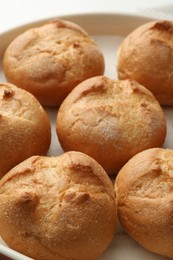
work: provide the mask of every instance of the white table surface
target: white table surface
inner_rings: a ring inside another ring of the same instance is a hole
[[[145,14],[144,9],[148,9],[161,8],[165,6],[173,5],[173,0],[118,0],[0,0],[0,34],[7,30],[11,29],[15,27],[29,22],[51,17],[57,17],[63,15],[73,14],[80,13],[86,13],[115,12],[141,14]]]

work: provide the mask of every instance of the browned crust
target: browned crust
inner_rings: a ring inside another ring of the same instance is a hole
[[[100,256],[110,243],[115,233],[116,221],[116,206],[113,186],[106,174],[99,164],[88,156],[78,152],[70,152],[58,157],[42,157],[36,156],[28,159],[14,168],[5,176],[0,180],[0,232],[3,239],[10,247],[35,259],[48,259],[52,260],[57,259],[95,259]]]
[[[7,83],[0,83],[0,178],[13,167],[17,164],[30,156],[39,154],[42,155],[46,154],[49,148],[51,135],[50,130],[50,125],[48,117],[46,113],[41,106],[37,100],[29,93],[14,86],[14,85]]]
[[[163,111],[157,101],[149,91],[135,81],[114,81],[103,76],[99,76],[87,80],[78,85],[69,95],[62,104],[59,110],[57,118],[57,132],[60,143],[62,147],[65,151],[71,150],[75,150],[83,152],[89,155],[97,160],[109,174],[116,173],[132,156],[138,152],[149,148],[162,146],[164,142],[166,133],[166,123]]]
[[[118,51],[118,67],[117,65],[118,75],[119,79],[132,79],[137,81],[146,87],[151,91],[162,105],[173,105],[173,75],[172,71],[173,55],[173,21],[154,21],[143,25],[139,27],[127,36],[121,45]]]
[[[173,237],[173,222],[172,218],[173,208],[173,199],[172,201],[173,193],[173,151],[159,148],[154,148],[142,152],[134,156],[119,172],[115,183],[115,187],[118,203],[118,216],[121,223],[130,236],[132,237],[148,250],[155,253],[168,257],[172,259],[173,257],[172,241]]]
[[[53,106],[59,106],[62,101],[75,86],[82,81],[90,77],[103,74],[104,70],[104,59],[101,51],[96,44],[80,26],[64,20],[56,19],[40,27],[30,29],[20,35],[10,44],[5,53],[3,63],[4,72],[8,80],[18,86],[27,90],[36,96],[39,101],[44,105]]]

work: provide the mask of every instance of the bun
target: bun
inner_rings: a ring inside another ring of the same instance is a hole
[[[119,79],[130,79],[135,80],[149,89],[155,96],[162,105],[173,105],[173,75],[172,71],[173,57],[173,21],[154,21],[143,25],[139,27],[127,36],[121,45],[118,52],[118,75]]]
[[[125,81],[112,80],[103,76],[99,76],[87,80],[78,85],[67,97],[62,104],[59,110],[57,118],[57,132],[60,143],[64,151],[74,150],[84,152],[99,162],[108,174],[115,174],[132,156],[141,151],[153,147],[158,147],[163,145],[165,139],[166,129],[166,123],[164,114],[159,104],[150,91],[134,81],[125,80]]]
[[[77,25],[70,22],[56,19],[40,27],[30,29],[20,35],[10,44],[5,53],[3,63],[4,72],[8,81],[9,81],[30,92],[39,100],[42,105],[51,106],[59,106],[63,100],[77,84],[90,77],[103,74],[104,70],[104,59],[100,50],[96,44],[83,29]]]
[[[35,259],[40,260],[48,260],[67,259],[82,260],[95,259],[100,256],[110,243],[115,233],[116,221],[116,206],[113,185],[102,168],[96,161],[84,154],[77,152],[70,152],[57,157],[47,157],[35,156],[28,159],[11,170],[0,182],[0,188],[1,192],[0,201],[0,233],[3,239],[10,247]]]
[[[118,207],[118,216],[122,225],[129,235],[144,247],[150,251],[173,259],[173,249],[172,245],[173,237],[173,228],[172,230],[173,222],[172,214],[173,206],[173,177],[172,173],[173,161],[173,150],[169,150],[158,148],[154,148],[142,152],[134,156],[119,172],[115,183],[115,187],[117,195]]]
[[[42,155],[46,154],[49,148],[51,135],[50,130],[50,124],[46,113],[41,106],[34,96],[24,90],[20,89],[13,85],[8,83],[0,83],[0,178],[13,167],[25,159],[33,155]]]

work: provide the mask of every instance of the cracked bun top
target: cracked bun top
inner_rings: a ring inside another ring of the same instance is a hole
[[[117,67],[119,79],[130,79],[135,80],[150,90],[155,96],[161,105],[173,105],[173,71],[172,67],[173,61],[173,21],[154,21],[148,23],[141,26],[136,29],[126,37],[120,46],[118,52],[118,67]]]
[[[110,79],[104,76],[99,76],[87,80],[78,85],[67,97],[62,104],[59,110],[57,118],[57,132],[60,143],[62,147],[65,151],[74,150],[83,152],[91,156],[99,162],[108,174],[116,173],[133,155],[141,151],[149,148],[162,146],[164,142],[166,133],[166,123],[163,111],[151,92],[135,81],[127,80],[122,81]]]
[[[25,89],[30,92],[39,100],[42,105],[53,106],[59,106],[63,100],[74,87],[85,79],[98,75],[102,75],[104,71],[104,59],[100,50],[96,44],[82,28],[77,25],[70,22],[57,19],[55,19],[40,27],[30,29],[20,35],[10,44],[5,53],[3,61],[3,66],[6,77],[9,81],[15,84],[19,87]]]
[[[172,245],[173,237],[173,162],[173,150],[158,148],[154,148],[142,152],[136,155],[130,160],[127,163],[120,171],[116,179],[115,186],[117,197],[118,213],[118,217],[121,223],[130,236],[148,250],[150,251],[173,259],[173,249]]]
[[[0,83],[0,178],[6,173],[13,167],[25,159],[33,155],[42,155],[46,154],[49,148],[51,135],[50,130],[50,125],[48,117],[46,113],[40,104],[33,95],[24,90],[20,89],[13,85],[8,83]]]
[[[5,242],[12,248],[33,258],[39,260],[54,260],[68,259],[81,260],[96,259],[100,256],[110,243],[114,235],[116,226],[116,204],[113,186],[107,175],[103,169],[95,160],[84,154],[77,152],[69,152],[57,157],[51,157],[35,156],[26,160],[14,168],[5,176],[0,180],[0,233]]]

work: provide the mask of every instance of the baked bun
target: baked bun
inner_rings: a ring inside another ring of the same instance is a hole
[[[114,173],[118,170],[135,154],[148,148],[161,146],[164,142],[166,131],[166,124],[163,112],[159,104],[150,91],[145,88],[136,82],[127,80],[122,81],[114,80],[102,76],[98,76],[87,80],[78,85],[67,97],[62,104],[59,110],[57,118],[57,132],[60,143],[62,147],[65,151],[71,150],[75,150],[83,152],[89,155],[95,159],[101,164],[108,174]]]
[[[5,53],[3,63],[4,72],[8,80],[21,88],[25,89],[33,94],[43,105],[52,106],[58,106],[67,95],[77,84],[90,77],[103,74],[104,70],[104,61],[102,53],[96,44],[83,29],[77,25],[70,22],[56,19],[40,27],[30,29],[20,35],[10,44]]]
[[[119,49],[118,54],[118,75],[119,79],[132,79],[137,81],[141,84],[148,88],[155,96],[162,105],[173,105],[173,71],[172,67],[173,61],[173,21],[154,21],[143,25],[139,27],[126,37]]]
[[[172,246],[173,236],[173,176],[172,172],[173,166],[173,150],[169,150],[158,148],[154,148],[142,152],[136,155],[122,168],[118,174],[115,185],[118,203],[118,216],[122,225],[129,235],[144,247],[150,251],[173,259],[173,248]]]
[[[0,182],[0,233],[3,239],[10,247],[35,259],[40,260],[58,260],[62,259],[87,260],[97,259],[107,247],[110,243],[114,235],[116,226],[116,205],[113,185],[103,169],[96,161],[84,154],[77,152],[70,152],[57,157],[47,157],[35,156],[28,159],[11,170]]]
[[[0,83],[0,178],[13,167],[25,159],[33,155],[42,155],[46,154],[49,148],[51,135],[50,130],[50,124],[46,113],[36,99],[36,98],[26,91],[18,88],[12,84],[4,83]]]

